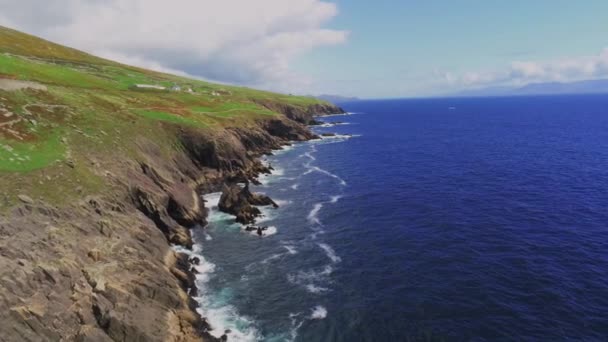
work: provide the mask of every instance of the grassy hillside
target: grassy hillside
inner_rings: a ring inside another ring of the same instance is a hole
[[[105,164],[118,162],[121,157],[130,156],[134,157],[135,135],[144,135],[168,149],[180,148],[166,131],[168,126],[180,125],[207,130],[212,130],[227,126],[244,126],[253,120],[277,114],[257,104],[261,101],[274,101],[298,107],[324,102],[312,98],[284,95],[238,87],[213,84],[124,65],[103,59],[0,26],[0,208],[6,208],[16,201],[16,194],[25,193],[33,197],[56,202],[68,200],[72,194],[102,190],[104,186],[103,173],[99,172]],[[165,90],[135,88],[136,84],[163,86]],[[174,86],[181,87],[179,91],[169,90]]]

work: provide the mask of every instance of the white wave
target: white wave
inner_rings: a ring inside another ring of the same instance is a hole
[[[299,185],[297,182],[295,185],[294,183],[291,187],[291,189],[296,190],[298,189]]]
[[[317,305],[312,311],[312,312],[309,318],[315,320],[320,320],[326,318],[327,314],[327,312],[326,308],[320,305]]]
[[[194,266],[198,273],[195,275],[198,294],[194,299],[201,305],[197,308],[197,312],[208,321],[213,330],[209,331],[212,335],[218,338],[222,336],[226,330],[231,329],[229,336],[231,341],[247,342],[252,341],[258,341],[260,336],[252,320],[239,314],[235,307],[228,304],[230,293],[229,288],[219,293],[214,293],[209,289],[207,285],[216,269],[216,265],[206,260],[204,256],[200,254],[202,250],[202,246],[195,241],[192,251],[178,246],[172,248],[178,252],[184,253],[191,257],[195,257],[199,259],[199,264]]]
[[[254,321],[244,316],[240,316],[237,311],[236,308],[230,305],[221,305],[225,303],[221,303],[218,307],[214,307],[214,303],[202,300],[201,306],[206,304],[207,308],[203,310],[198,310],[201,315],[205,315],[207,321],[213,329],[209,333],[216,338],[220,338],[227,329],[231,331],[228,335],[230,341],[247,342],[259,341],[261,337],[254,325]]]
[[[283,253],[276,253],[278,254],[274,254],[269,257],[268,257],[261,261],[261,264],[266,264],[272,261],[276,260],[280,258],[285,254]]]
[[[205,206],[210,209],[214,209],[218,207],[222,192],[218,192],[214,193],[210,193],[203,196],[203,197],[205,201]]]
[[[209,210],[207,220],[209,224],[216,223],[216,224],[221,223],[221,226],[237,231],[242,226],[234,221],[234,216],[227,213],[222,212],[218,209],[218,205],[222,194],[221,192],[217,192],[204,195],[205,205]]]
[[[321,116],[324,117],[330,117],[341,116],[345,116],[357,114],[361,114],[360,113],[350,112],[345,112],[347,113],[331,114],[325,114]]]
[[[311,153],[312,152],[307,152],[303,154],[305,155],[304,156],[308,158],[313,161],[317,160],[316,159]]]
[[[346,186],[347,184],[343,179],[336,175],[330,172],[320,168],[316,166],[311,166],[308,171],[305,172],[304,175],[307,175],[313,172],[317,172],[321,173],[338,180],[342,186]]]
[[[314,232],[315,233],[310,234],[310,239],[315,240],[317,239],[319,235],[325,234],[325,231],[323,229],[319,229]]]
[[[298,253],[295,247],[290,245],[283,245],[283,247],[287,250],[288,254],[294,255]]]
[[[273,153],[276,155],[280,154],[293,150],[295,147],[295,145],[283,145],[280,149],[276,150],[273,150]]]
[[[307,217],[310,223],[313,224],[321,225],[321,221],[319,220],[318,215],[319,211],[322,209],[323,205],[324,204],[318,203],[314,205],[313,209],[309,212],[308,217]]]
[[[262,207],[258,207],[262,215],[263,216],[256,218],[256,223],[262,223],[274,220],[278,215],[279,214],[277,210],[271,206],[266,206]]]
[[[205,240],[208,241],[212,241],[213,239],[209,234],[205,234]]]
[[[275,203],[281,207],[291,204],[292,204],[292,201],[290,200],[286,200],[274,199]]]
[[[258,177],[258,181],[264,186],[269,185],[269,184],[274,182],[279,179],[284,175],[285,171],[282,167],[273,166],[274,169],[271,174],[263,174]]]
[[[318,126],[319,127],[327,128],[337,126],[347,125],[351,125],[353,123],[347,122],[326,122]]]
[[[289,317],[291,321],[292,325],[292,329],[290,331],[290,337],[291,338],[286,341],[293,342],[297,337],[297,333],[299,329],[303,324],[305,320],[300,320],[298,323],[297,317],[301,315],[301,313],[295,313],[297,314],[290,313]]]
[[[322,270],[318,271],[314,270],[304,271],[299,271],[294,274],[288,274],[287,278],[290,283],[297,285],[301,285],[305,286],[310,283],[326,281],[329,276],[333,273],[333,267],[330,265],[325,265]]]
[[[341,259],[336,253],[332,247],[325,243],[319,243],[318,246],[324,250],[327,256],[333,263],[337,263],[341,262]]]
[[[342,195],[338,195],[336,196],[331,196],[330,203],[334,204],[338,202],[342,197],[343,199],[343,196]]]
[[[322,141],[323,140],[327,140],[338,139],[344,140],[356,137],[360,137],[362,135],[352,135],[338,134],[334,134],[336,135],[326,136],[321,136]]]
[[[321,287],[311,283],[311,284],[306,285],[306,288],[308,292],[315,294],[323,293],[324,292],[329,291],[329,289],[327,288]]]

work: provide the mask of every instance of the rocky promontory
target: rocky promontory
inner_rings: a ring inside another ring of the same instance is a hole
[[[0,217],[0,263],[3,275],[0,284],[0,328],[6,341],[182,341],[217,340],[211,333],[213,328],[196,311],[197,304],[189,294],[195,293],[194,276],[186,256],[172,250],[171,244],[192,248],[191,228],[204,226],[207,212],[199,193],[222,190],[221,209],[236,216],[237,221],[245,224],[254,222],[259,215],[258,205],[277,205],[269,197],[251,193],[248,184],[256,181],[258,174],[271,171],[256,158],[291,141],[317,138],[304,125],[285,116],[260,120],[247,127],[229,127],[211,132],[171,125],[163,126],[178,138],[182,149],[167,155],[159,145],[143,136],[137,137],[138,158],[114,163],[110,161],[96,161],[106,166],[100,171],[115,190],[101,195],[87,196],[61,207],[31,197],[14,208],[11,214]],[[236,181],[246,183],[243,188]]]
[[[233,213],[243,222],[250,222],[258,215],[252,207],[274,202],[237,184],[257,183],[258,175],[272,171],[260,162],[259,157],[294,141],[317,138],[305,125],[314,122],[313,116],[343,112],[338,108],[320,100],[201,81],[121,64],[0,26],[1,79],[14,86],[0,88],[0,341],[165,341],[178,342],[222,340],[226,331],[217,331],[197,311],[195,278],[192,265],[196,260],[181,252],[193,247],[191,230],[204,228],[208,210],[200,194],[225,190],[224,209]]]
[[[261,211],[255,206],[272,206],[278,209],[278,205],[269,197],[265,195],[252,193],[249,189],[249,183],[246,183],[244,187],[242,187],[237,184],[224,185],[218,207],[222,211],[236,216],[236,222],[243,224],[248,224],[255,223],[255,219],[261,215]]]

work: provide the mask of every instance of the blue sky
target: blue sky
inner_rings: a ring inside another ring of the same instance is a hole
[[[503,77],[490,77],[484,82],[446,81],[446,73],[457,79],[467,73],[500,74],[510,68],[511,63],[518,61],[533,62],[542,65],[556,61],[584,59],[588,56],[598,56],[608,45],[608,1],[523,0],[509,1],[468,0],[454,1],[343,0],[334,2],[340,11],[329,24],[330,28],[350,30],[348,40],[340,45],[318,49],[299,58],[294,65],[295,70],[312,76],[323,90],[334,93],[367,97],[387,97],[436,95],[466,88],[554,80],[549,76],[511,82]],[[585,75],[572,75],[573,79],[602,77],[607,75]]]
[[[518,86],[530,83],[608,78],[608,0],[320,0],[46,0],[42,7],[39,0],[0,0],[0,25],[8,26],[104,57],[147,68],[226,83],[242,85],[287,93],[352,95],[366,98],[429,96],[451,94],[463,90],[499,86]]]

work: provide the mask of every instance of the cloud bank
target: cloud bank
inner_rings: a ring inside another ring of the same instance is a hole
[[[606,78],[608,77],[608,48],[605,48],[597,55],[566,58],[548,61],[516,61],[511,63],[508,67],[503,70],[479,71],[456,74],[447,72],[440,75],[444,81],[453,86],[476,87],[484,86],[521,85],[543,82],[565,82]]]
[[[327,29],[325,25],[338,14],[337,5],[319,0],[173,0],[44,0],[0,0],[0,24],[29,32],[95,54],[127,63],[158,70],[192,75],[212,80],[275,89],[290,90],[305,86],[311,82],[306,76],[295,73],[290,67],[291,62],[300,56],[316,48],[344,43],[349,35],[347,31]]]

